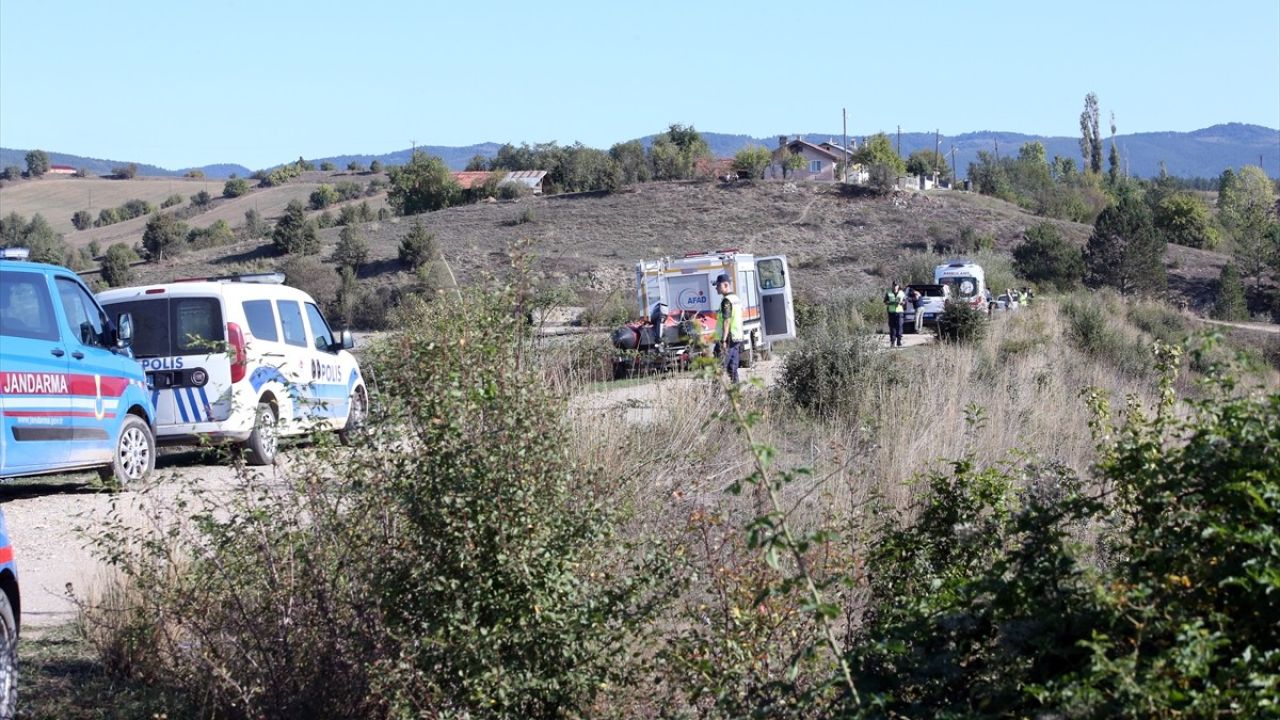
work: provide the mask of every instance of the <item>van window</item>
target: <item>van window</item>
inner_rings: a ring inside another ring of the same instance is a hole
[[[328,326],[317,307],[313,304],[306,304],[307,319],[311,329],[316,350],[329,351],[333,344],[332,334]]]
[[[306,335],[301,312],[296,301],[277,300],[276,302],[279,313],[284,339],[287,344],[303,347],[307,347]]]
[[[112,303],[106,308],[116,322],[120,315],[127,312],[132,315],[134,327],[133,353],[136,358],[164,357],[182,355],[215,353],[220,351],[219,343],[226,340],[219,299],[210,297],[198,297],[178,298],[157,297],[148,299]]]
[[[764,290],[777,289],[785,287],[785,280],[783,268],[783,264],[781,259],[770,259],[758,261],[756,265],[760,276],[760,288]]]
[[[69,328],[84,346],[103,347],[102,337],[108,322],[106,316],[83,287],[72,279],[63,277],[55,277],[55,282],[68,324]]]
[[[25,338],[56,341],[60,339],[52,304],[50,300],[46,278],[43,274],[18,271],[0,271],[0,335]]]
[[[275,314],[270,300],[252,300],[242,302],[243,308],[249,328],[250,333],[254,338],[266,341],[277,342],[279,338],[276,326]]]

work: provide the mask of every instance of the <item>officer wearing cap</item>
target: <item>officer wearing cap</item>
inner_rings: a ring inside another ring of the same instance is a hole
[[[715,285],[722,298],[718,320],[719,340],[722,350],[725,369],[734,385],[739,382],[738,372],[742,345],[744,339],[742,315],[743,306],[739,297],[731,291],[729,275],[721,273],[716,279]]]

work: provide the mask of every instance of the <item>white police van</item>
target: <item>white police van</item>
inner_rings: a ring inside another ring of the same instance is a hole
[[[107,290],[97,296],[112,316],[131,315],[135,329],[134,354],[144,371],[156,412],[156,434],[160,444],[240,443],[251,464],[268,465],[275,461],[279,438],[332,428],[348,435],[364,422],[369,399],[357,361],[348,351],[354,344],[349,331],[333,332],[313,299],[304,291],[283,285],[283,273],[261,273]]]
[[[155,460],[154,415],[142,372],[128,351],[133,330],[128,313],[121,314],[113,324],[76,273],[63,267],[26,261],[26,249],[0,248],[0,478],[93,468],[121,485],[142,480],[153,470]]]

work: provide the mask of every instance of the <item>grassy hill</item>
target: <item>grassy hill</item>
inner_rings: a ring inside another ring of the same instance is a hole
[[[965,254],[954,249],[962,233],[987,239],[997,255],[1005,255],[1021,241],[1025,229],[1044,220],[1008,203],[978,194],[940,190],[882,198],[848,195],[826,184],[669,182],[640,184],[615,193],[552,196],[461,206],[419,216],[362,225],[372,254],[359,279],[369,285],[411,286],[418,280],[396,262],[399,242],[413,222],[420,222],[434,235],[460,282],[469,282],[506,268],[505,249],[517,241],[532,240],[542,280],[567,287],[582,302],[598,301],[607,294],[628,298],[632,269],[639,259],[726,248],[789,256],[799,293],[861,293],[927,266],[926,251]],[[237,227],[251,208],[271,222],[292,199],[305,200],[318,185],[348,180],[367,184],[372,176],[309,172],[293,182],[276,188],[256,189],[241,198],[222,199],[217,181],[156,178],[125,180],[53,178],[12,183],[0,190],[0,208],[27,216],[40,212],[76,247],[140,242],[146,218],[78,232],[71,227],[70,216],[77,210],[115,206],[135,197],[157,204],[174,192],[187,196],[205,189],[217,198],[207,209],[184,220],[192,227],[206,227],[220,218]],[[137,269],[141,282],[157,282],[203,274],[224,274],[235,269],[276,267],[283,263],[265,239],[188,253],[162,264],[141,264]],[[1205,308],[1225,255],[1171,245],[1166,258],[1174,297],[1192,307]],[[1052,220],[1072,242],[1084,244],[1091,226]],[[321,229],[322,258],[329,258],[341,228]],[[385,193],[363,198],[375,209],[386,205]]]

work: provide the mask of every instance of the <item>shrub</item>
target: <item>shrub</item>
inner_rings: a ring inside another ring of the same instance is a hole
[[[868,170],[868,186],[879,195],[887,195],[896,189],[898,176],[896,168],[886,163],[877,163],[870,166]]]
[[[235,242],[235,234],[225,220],[219,219],[206,228],[194,228],[188,233],[187,242],[192,249],[201,249],[226,245]]]
[[[273,243],[278,252],[290,254],[309,254],[318,252],[319,246],[315,224],[306,218],[304,209],[300,201],[294,200],[288,204],[285,212],[278,220],[272,234]]]
[[[178,205],[180,205],[185,201],[181,194],[172,194],[161,203],[160,208],[165,209]]]
[[[149,261],[158,261],[175,255],[181,252],[188,230],[185,224],[169,214],[154,214],[148,221],[142,237],[142,242]]]
[[[524,207],[518,214],[508,221],[507,225],[516,226],[524,224],[536,222],[536,213],[532,207]]]
[[[383,171],[383,165],[380,160],[372,160],[369,166],[369,171],[373,173],[379,173]]]
[[[155,209],[149,202],[138,199],[132,199],[120,206],[119,215],[122,221],[151,214]]]
[[[343,180],[336,183],[332,188],[336,195],[337,200],[345,201],[357,199],[363,195],[363,188],[360,183],[348,180]],[[321,186],[325,188],[330,186]]]
[[[295,255],[286,259],[279,268],[286,276],[286,283],[303,290],[312,296],[322,308],[330,306],[335,300],[339,292],[341,279],[333,267],[326,264],[314,255]]]
[[[965,302],[947,302],[943,311],[937,319],[937,332],[939,339],[947,342],[967,344],[977,342],[983,338],[986,332],[988,320],[985,312]]]
[[[1249,318],[1244,285],[1240,276],[1233,265],[1227,264],[1222,269],[1215,288],[1215,300],[1212,312],[1214,318],[1229,321],[1243,321]]]
[[[338,200],[338,194],[332,185],[322,184],[310,194],[309,201],[311,209],[318,210],[324,209]]]
[[[132,283],[135,277],[131,264],[139,259],[131,247],[123,243],[116,243],[109,246],[100,265],[100,270],[102,278],[109,287],[119,287]]]
[[[531,194],[531,189],[527,186],[521,183],[515,182],[506,182],[498,185],[497,190],[497,197],[502,200],[517,200]]]
[[[811,306],[805,313],[805,327],[796,346],[785,357],[778,385],[795,404],[816,415],[830,417],[864,406],[864,400],[874,384],[871,379],[881,379],[896,383],[899,374],[889,355],[882,350],[869,330],[870,325],[878,324],[885,314],[884,305],[874,295],[865,298],[847,297]]]
[[[336,165],[331,161],[322,161],[319,166],[321,171],[331,172],[336,170]]]
[[[234,178],[227,181],[224,185],[223,196],[227,198],[232,198],[239,197],[249,192],[250,188],[248,182],[242,178]]]
[[[206,190],[201,190],[190,197],[190,202],[193,207],[204,207],[208,205],[212,202],[212,197]]]
[[[94,226],[102,227],[114,224],[120,221],[119,215],[116,208],[103,208],[99,214]]]
[[[416,270],[428,262],[434,261],[438,253],[435,236],[427,231],[421,223],[415,222],[401,241],[398,252],[398,260],[412,270]]]
[[[73,226],[78,230],[85,230],[93,227],[93,216],[86,210],[82,210],[74,212],[72,219]]]
[[[335,249],[333,259],[341,267],[348,268],[355,272],[367,261],[369,253],[369,247],[363,233],[355,225],[345,225],[340,233],[339,240]]]
[[[1025,240],[1013,250],[1015,272],[1020,276],[1042,287],[1051,286],[1060,291],[1068,291],[1078,286],[1083,277],[1085,268],[1082,251],[1064,239],[1056,226],[1050,223],[1041,223],[1027,230]]]
[[[1104,295],[1102,299],[1086,296],[1078,296],[1063,303],[1062,311],[1067,321],[1067,338],[1071,344],[1081,351],[1131,375],[1146,374],[1151,368],[1151,364],[1144,347],[1126,341],[1108,319],[1118,314],[1114,299]]]
[[[134,163],[130,163],[123,166],[112,168],[112,174],[118,179],[131,179],[135,178],[138,172],[138,166]]]
[[[316,228],[323,229],[331,227],[335,224],[335,218],[329,210],[325,210],[318,215],[315,219]]]
[[[184,173],[184,177],[194,179],[202,179],[205,177],[205,173],[199,169],[193,169]]]
[[[15,180],[21,178],[23,173],[22,169],[17,166],[11,165],[5,167],[0,173],[0,179],[7,180]]]

